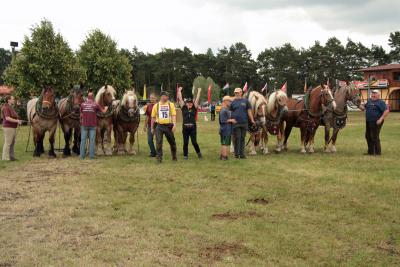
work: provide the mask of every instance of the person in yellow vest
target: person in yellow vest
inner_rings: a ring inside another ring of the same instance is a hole
[[[167,140],[170,145],[172,157],[172,161],[177,161],[177,154],[176,156],[177,149],[174,134],[176,127],[176,112],[175,105],[169,101],[169,96],[167,92],[163,91],[160,95],[160,101],[153,107],[151,115],[151,128],[152,134],[155,134],[156,138],[156,142],[157,162],[162,163],[163,151],[162,149],[163,141],[164,134]]]

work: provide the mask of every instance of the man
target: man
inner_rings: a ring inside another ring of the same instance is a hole
[[[193,146],[197,154],[200,160],[202,156],[199,146],[197,142],[197,124],[196,126],[197,115],[200,97],[201,92],[201,88],[198,88],[196,99],[194,102],[191,98],[187,99],[185,103],[183,100],[182,93],[182,87],[178,87],[178,92],[177,99],[182,111],[183,123],[182,127],[183,141],[184,141],[183,148],[184,159],[187,160],[188,158],[188,150],[189,138],[190,138]]]
[[[243,98],[243,92],[241,88],[236,88],[234,91],[235,98],[234,99],[230,106],[230,110],[232,111],[232,117],[237,123],[233,125],[233,129],[234,147],[235,158],[239,158],[244,159],[246,158],[245,153],[245,139],[249,121],[253,124],[255,124],[254,118],[251,110],[251,106],[247,98]]]
[[[15,161],[14,152],[14,148],[16,137],[16,128],[23,123],[18,118],[18,116],[13,106],[15,105],[15,100],[14,96],[6,96],[6,102],[2,108],[3,127],[4,141],[2,156],[2,160],[9,161]]]
[[[108,107],[103,108],[98,105],[94,102],[94,95],[92,89],[89,89],[87,98],[85,102],[81,104],[81,132],[80,155],[80,159],[84,159],[86,155],[86,141],[88,133],[89,135],[89,158],[94,160],[95,151],[94,153],[95,145],[95,138],[96,134],[97,118],[96,114],[98,111],[105,112],[107,111]]]
[[[232,128],[232,124],[233,124],[237,123],[235,119],[231,119],[231,112],[229,111],[229,107],[231,103],[231,99],[228,95],[223,97],[222,106],[219,114],[220,132],[221,147],[220,156],[220,160],[224,161],[228,160],[228,147],[231,143]]]
[[[212,103],[211,103],[210,107],[211,121],[215,121],[216,110],[216,106],[214,102]]]
[[[144,132],[147,132],[147,140],[150,150],[150,157],[156,157],[157,154],[156,151],[154,143],[154,135],[152,134],[151,127],[151,116],[152,110],[154,106],[157,101],[157,98],[155,94],[153,92],[150,96],[150,104],[149,102],[146,106],[145,113],[146,117],[144,125]]]
[[[385,102],[380,99],[380,90],[372,90],[370,98],[365,105],[361,105],[360,108],[361,110],[365,110],[366,118],[366,129],[365,136],[367,141],[368,147],[368,155],[381,155],[381,148],[379,134],[380,136],[380,131],[384,122],[384,119],[388,116],[389,111]]]
[[[161,163],[163,154],[162,146],[163,142],[163,136],[165,135],[170,146],[173,161],[177,161],[176,151],[177,151],[175,139],[174,134],[176,127],[176,110],[174,104],[169,101],[169,96],[167,92],[163,91],[160,95],[160,101],[156,104],[154,106],[152,110],[151,128],[152,134],[155,134],[156,138],[157,163]]]

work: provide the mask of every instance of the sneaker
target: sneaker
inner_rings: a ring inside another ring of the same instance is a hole
[[[184,156],[184,160],[188,160],[188,156]]]
[[[198,153],[198,158],[201,159],[202,159],[202,154],[200,153]]]
[[[15,158],[11,158],[10,161],[17,161],[19,160]]]
[[[149,157],[156,157],[156,154],[150,154]]]

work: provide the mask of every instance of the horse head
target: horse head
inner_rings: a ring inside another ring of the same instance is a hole
[[[327,106],[332,105],[332,106],[335,111],[336,107],[336,103],[332,93],[332,91],[328,85],[322,84],[321,83],[320,89],[320,93],[321,105]]]
[[[54,107],[55,105],[55,94],[54,90],[51,86],[47,86],[42,90],[41,97],[42,101],[41,103],[43,111],[48,111]]]
[[[115,99],[116,92],[114,88],[112,86],[108,85],[103,85],[105,86],[101,87],[99,91],[97,92],[95,100],[97,104],[101,105],[102,106],[109,106]]]
[[[73,112],[75,113],[79,113],[80,111],[80,104],[84,102],[83,95],[83,85],[79,85],[81,86],[75,86],[71,89],[70,94],[72,101]]]
[[[126,109],[129,117],[134,117],[137,111],[138,106],[138,102],[136,94],[134,89],[126,91],[123,97],[121,102],[121,106],[125,109]]]
[[[351,102],[358,107],[360,106],[362,101],[361,97],[361,93],[359,89],[354,86],[354,84],[348,86],[347,100]]]
[[[287,106],[287,102],[288,98],[285,92],[280,90],[279,90],[270,94],[268,98],[267,107],[267,113],[272,115],[277,114],[279,110]]]

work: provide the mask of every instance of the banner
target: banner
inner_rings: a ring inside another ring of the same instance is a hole
[[[211,103],[211,89],[212,91],[211,87],[212,89],[211,83],[208,88],[208,103]]]

